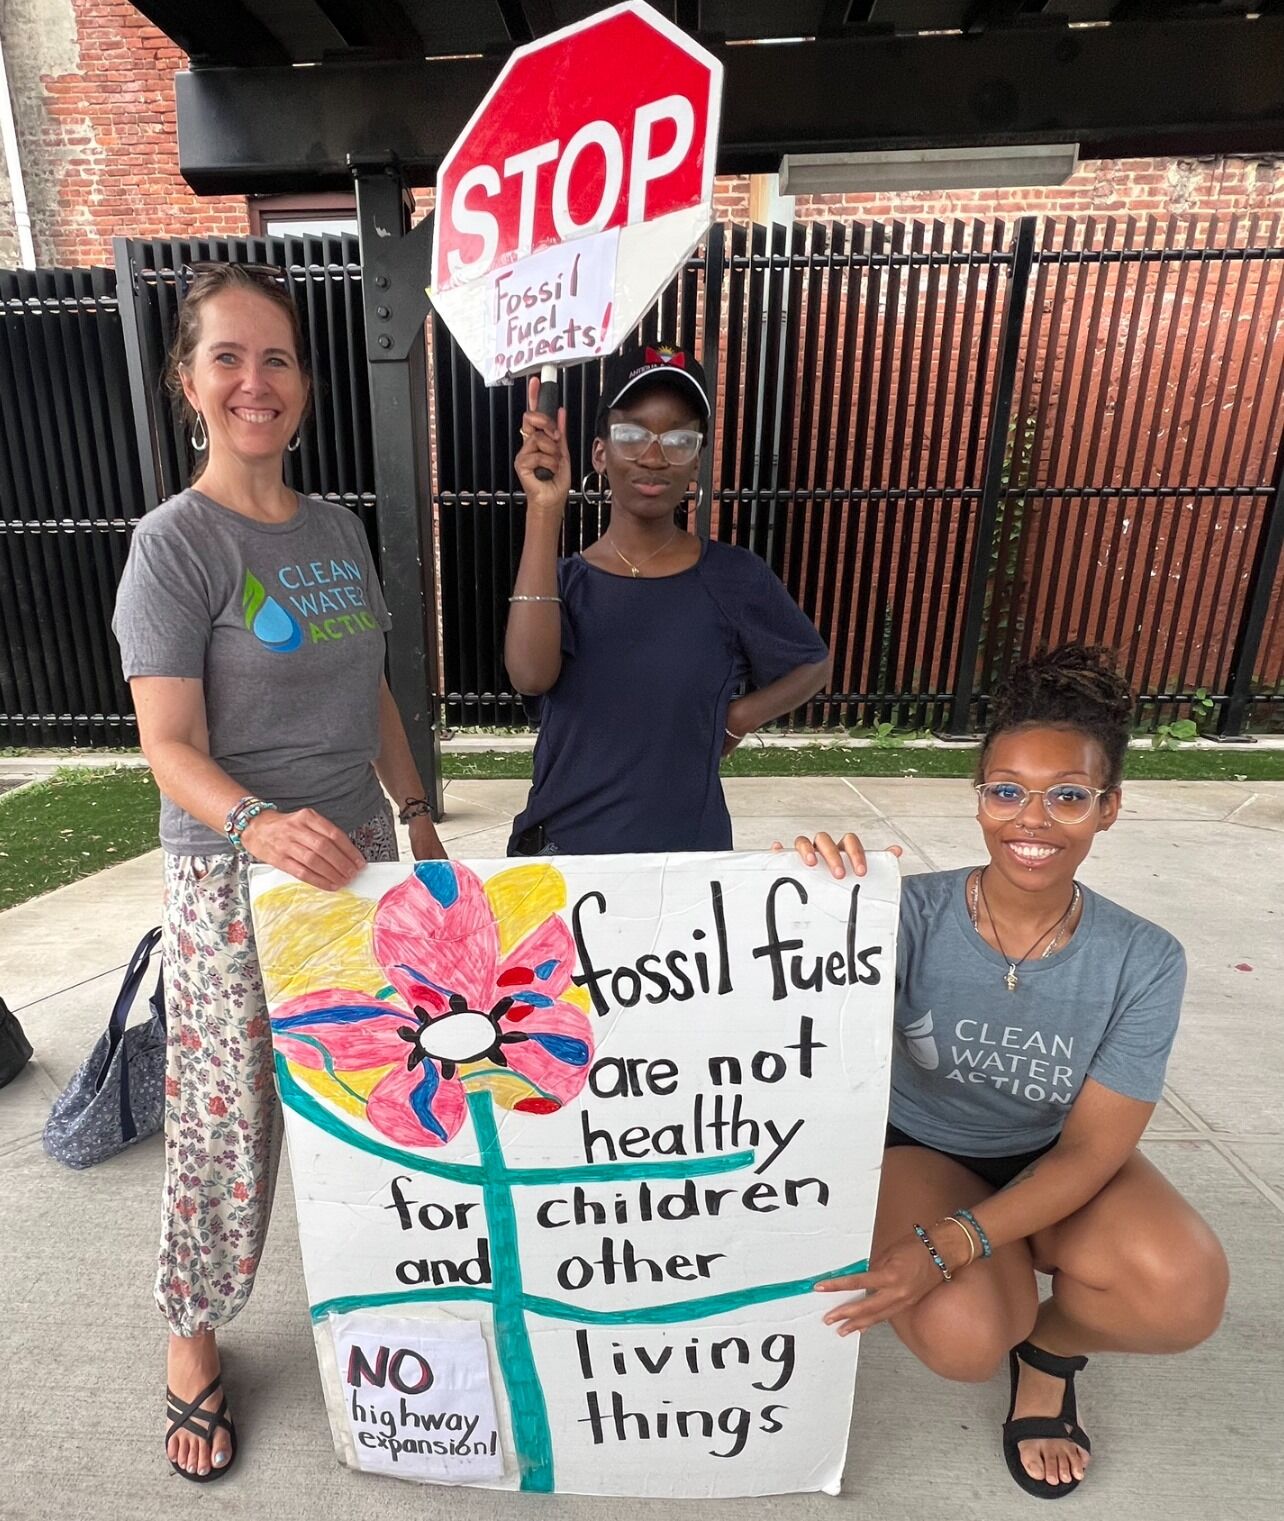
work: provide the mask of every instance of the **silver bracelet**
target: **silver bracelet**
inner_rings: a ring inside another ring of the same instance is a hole
[[[562,600],[558,595],[528,595],[516,594],[509,597],[509,602],[544,602],[557,603]]]

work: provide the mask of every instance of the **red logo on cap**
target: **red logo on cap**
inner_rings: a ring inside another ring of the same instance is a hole
[[[658,349],[647,347],[645,351],[645,359],[647,364],[656,364],[685,369],[685,355],[681,352],[668,349]]]

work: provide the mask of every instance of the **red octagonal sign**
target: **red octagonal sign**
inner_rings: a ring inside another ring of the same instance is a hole
[[[706,230],[711,217],[722,72],[719,62],[641,0],[630,0],[516,51],[439,168],[431,293],[438,312],[489,383],[535,368],[604,354],[635,324]]]

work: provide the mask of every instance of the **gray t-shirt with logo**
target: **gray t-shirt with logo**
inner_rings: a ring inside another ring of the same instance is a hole
[[[309,806],[348,832],[374,818],[384,802],[372,764],[379,750],[379,687],[390,623],[361,523],[348,508],[302,495],[296,515],[281,525],[255,521],[189,489],[148,513],[134,533],[112,620],[126,678],[156,676],[197,678],[203,680],[211,757],[245,790],[287,811]],[[162,797],[160,842],[170,853],[202,855],[230,851],[228,840]]]
[[[908,876],[902,884],[890,1122],[925,1145],[966,1156],[1017,1155],[1054,1142],[1086,1076],[1117,1093],[1148,1102],[1158,1101],[1178,1021],[1185,980],[1185,952],[1171,934],[1086,888],[1080,926],[1062,951],[1021,965],[1014,992],[1003,984],[1008,962],[975,931],[965,901],[967,869]]]

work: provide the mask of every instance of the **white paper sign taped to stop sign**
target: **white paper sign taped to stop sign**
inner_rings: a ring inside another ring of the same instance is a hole
[[[711,219],[722,78],[721,63],[641,0],[631,0],[515,51],[438,172],[431,296],[453,336],[489,383],[551,363],[560,364],[604,355],[637,322],[703,235]]]

